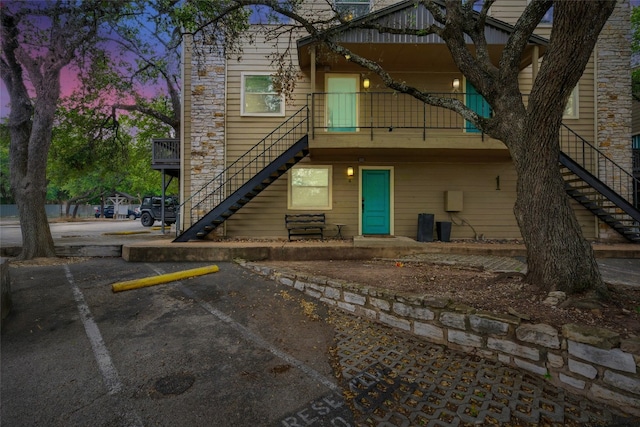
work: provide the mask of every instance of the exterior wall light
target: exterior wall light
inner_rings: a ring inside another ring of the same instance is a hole
[[[454,80],[453,78],[452,86],[454,91],[458,91],[460,87],[460,79],[456,78]]]
[[[347,175],[349,179],[349,183],[350,182],[354,175],[354,168],[352,167],[348,167],[347,170]]]
[[[368,78],[364,78],[363,83],[363,88],[365,89],[369,89],[370,85],[370,80]]]

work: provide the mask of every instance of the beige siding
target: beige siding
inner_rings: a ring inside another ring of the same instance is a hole
[[[241,77],[243,72],[274,72],[273,67],[267,57],[274,52],[273,42],[264,41],[264,34],[258,32],[256,43],[245,47],[241,61],[229,61],[227,72],[227,86],[228,94],[226,107],[227,115],[227,164],[231,163],[282,123],[291,115],[307,103],[307,94],[309,90],[309,82],[305,77],[298,80],[294,96],[286,100],[285,115],[281,117],[263,117],[241,116]],[[278,46],[281,50],[286,48],[286,41],[282,40]],[[298,63],[294,55],[293,62]]]
[[[344,223],[343,235],[349,237],[358,234],[360,205],[358,172],[350,182],[346,175],[347,166],[393,166],[395,179],[393,194],[395,207],[394,224],[395,235],[416,238],[418,213],[434,213],[436,221],[453,221],[452,238],[519,239],[520,234],[513,212],[515,197],[516,175],[512,164],[504,155],[490,154],[466,163],[460,159],[459,150],[448,150],[448,154],[439,153],[437,162],[429,150],[413,151],[401,161],[399,156],[385,163],[369,160],[359,164],[358,157],[367,158],[367,146],[349,145],[362,151],[345,150],[351,154],[345,154],[337,150],[334,156],[322,161],[315,158],[312,143],[312,153],[305,163],[333,165],[332,209],[325,211],[328,224]],[[240,112],[242,72],[274,72],[268,56],[274,52],[273,42],[264,40],[264,31],[255,32],[256,43],[245,45],[241,61],[228,60],[226,72],[227,81],[225,144],[225,164],[230,164],[307,103],[307,95],[310,91],[310,74],[300,76],[293,96],[287,100],[285,117],[243,117]],[[287,212],[287,173],[225,223],[225,230],[228,237],[287,238],[283,217]],[[567,125],[590,142],[594,142],[594,66],[591,60],[579,85],[579,119],[565,121]],[[435,92],[450,92],[452,78],[462,78],[458,72],[406,72],[401,69],[390,69],[392,73],[423,90]],[[515,24],[527,0],[508,0],[495,3],[491,16]],[[463,211],[451,214],[444,211],[444,193],[449,190],[463,191]],[[591,239],[595,237],[596,221],[592,215],[576,205],[577,214],[586,236]],[[461,137],[441,136],[434,146],[435,136],[428,135],[433,138],[431,144],[422,142],[421,148],[439,149],[443,140],[457,148],[477,148],[461,145],[465,140]],[[527,95],[531,89],[531,67],[522,71],[520,80],[522,93]],[[324,92],[325,71],[324,67],[317,69],[315,92]],[[399,139],[395,130],[391,135],[375,143],[382,147],[393,147]],[[373,76],[367,75],[371,80],[371,91],[385,91],[383,84]],[[287,46],[288,41],[283,39],[278,42],[278,50],[282,52]],[[185,117],[189,116],[189,95],[185,94]],[[336,148],[345,148],[339,145],[345,134],[333,139]],[[189,150],[185,149],[184,170],[188,170]],[[492,141],[485,141],[482,148],[496,148]],[[396,2],[375,2],[377,8]],[[327,236],[335,234],[335,227],[329,226]],[[539,34],[547,35],[549,29],[541,28]],[[191,122],[185,119],[185,135]],[[500,176],[500,189],[496,189],[496,179]],[[363,141],[367,135],[360,135]]]
[[[395,176],[394,200],[395,204],[395,235],[416,238],[418,213],[434,213],[436,221],[453,221],[452,238],[470,239],[483,237],[487,239],[517,239],[521,237],[513,211],[515,196],[516,177],[511,161],[463,164],[459,163],[367,163],[362,166],[388,166],[394,168]],[[227,222],[227,232],[229,237],[246,237],[283,238],[287,235],[284,226],[284,214],[296,212],[287,210],[287,185],[288,175],[284,175]],[[333,163],[333,208],[325,212],[328,224],[342,223],[348,225],[342,230],[345,237],[358,235],[358,211],[360,207],[358,200],[358,174],[349,182],[345,170],[349,166],[359,167],[357,163]],[[444,198],[445,192],[450,190],[463,191],[463,211],[454,213],[445,212]],[[587,238],[594,238],[595,222],[593,215],[583,209],[576,209]],[[326,231],[329,236],[335,233],[335,225]],[[500,190],[496,186],[496,176],[500,176]]]

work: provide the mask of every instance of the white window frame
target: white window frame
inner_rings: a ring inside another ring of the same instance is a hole
[[[579,119],[579,84],[574,87],[574,88],[569,98],[568,102],[571,102],[573,105],[573,113],[568,113],[566,107],[563,115],[563,119]]]
[[[360,15],[356,15],[352,16],[349,20],[351,19],[355,19],[361,16],[363,16],[369,13],[371,13],[373,5],[371,0],[367,2],[347,0],[334,0],[334,6],[337,10],[340,6],[344,5],[349,6],[349,5],[360,6],[367,4],[368,4],[368,9],[367,13]]]
[[[264,117],[283,117],[285,114],[285,99],[284,94],[279,94],[275,91],[271,92],[265,92],[265,94],[272,94],[278,96],[280,96],[281,100],[280,105],[280,111],[271,113],[247,112],[245,110],[245,85],[246,77],[257,76],[272,76],[272,73],[268,72],[241,72],[241,116]]]
[[[333,179],[333,165],[303,165],[301,166],[296,166],[290,170],[288,178],[288,189],[287,204],[289,210],[332,210],[332,195],[333,187],[332,183]],[[302,206],[300,205],[295,205],[293,199],[293,179],[292,175],[295,171],[301,169],[322,169],[327,170],[328,175],[327,192],[327,198],[328,196],[327,204],[307,205]]]

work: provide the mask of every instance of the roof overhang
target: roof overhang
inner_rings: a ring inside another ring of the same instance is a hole
[[[409,55],[415,65],[416,55],[415,51],[429,52],[430,60],[444,60],[440,54],[445,52],[450,56],[445,43],[440,37],[434,34],[423,36],[380,33],[376,30],[358,27],[359,23],[374,22],[382,26],[400,28],[426,28],[433,24],[437,24],[433,16],[426,7],[411,0],[407,0],[376,11],[325,31],[322,36],[327,36],[343,45],[350,47],[364,55],[363,49],[371,51],[377,51],[385,45],[395,45],[393,50],[401,49],[405,54],[410,48],[415,52]],[[487,16],[485,27],[485,37],[492,60],[497,64],[503,49],[514,30],[512,25]],[[534,57],[535,48],[539,57],[544,54],[549,43],[547,39],[536,35],[532,35],[523,53],[520,65],[521,69],[530,65]],[[314,36],[307,36],[297,41],[300,67],[304,69],[309,66],[310,60],[309,53],[311,46],[319,43]],[[434,0],[436,4],[445,9],[444,2]],[[468,44],[472,44],[470,37],[464,35]]]

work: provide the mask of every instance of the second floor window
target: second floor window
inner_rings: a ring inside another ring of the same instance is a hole
[[[575,86],[567,102],[567,105],[564,112],[563,117],[565,119],[579,119],[578,108],[578,98],[579,100],[578,86]]]
[[[371,0],[335,0],[335,7],[338,12],[343,18],[347,20],[351,20],[367,14],[371,11]]]
[[[254,116],[283,116],[285,112],[284,109],[285,104],[283,95],[278,93],[275,88],[272,77],[269,73],[242,73],[241,115]]]

